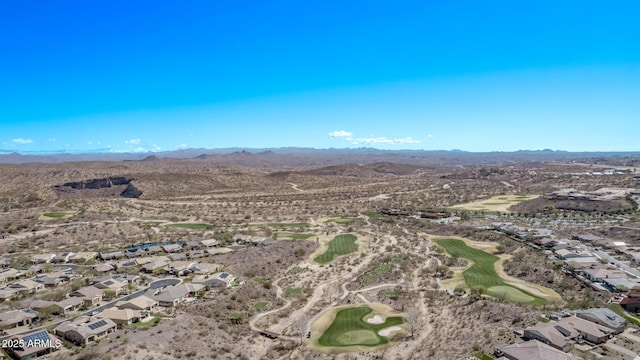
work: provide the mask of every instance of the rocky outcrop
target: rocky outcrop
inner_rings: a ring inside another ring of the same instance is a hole
[[[69,182],[62,185],[62,186],[67,187],[74,189],[96,189],[109,188],[113,186],[122,185],[127,185],[134,179],[123,177],[107,177],[109,178],[95,179],[88,180],[77,182]]]
[[[139,198],[142,194],[143,192],[134,186],[133,184],[129,183],[125,189],[120,195],[121,196],[127,198]]]
[[[68,182],[58,186],[54,186],[54,190],[61,196],[101,197],[120,196],[128,198],[139,198],[143,192],[132,184],[133,178],[125,177],[119,177],[111,177],[96,179],[85,180],[76,182]]]

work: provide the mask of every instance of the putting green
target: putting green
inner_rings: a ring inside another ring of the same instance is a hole
[[[390,340],[386,337],[379,334],[381,330],[394,327],[402,331],[406,331],[403,317],[391,313],[393,309],[381,304],[369,304],[365,305],[351,305],[330,309],[316,320],[312,326],[313,336],[308,346],[324,352],[370,351],[376,347],[389,344]],[[375,315],[377,321],[370,323],[365,320]],[[396,330],[390,336],[396,336]]]
[[[380,341],[376,334],[369,330],[357,330],[353,331],[348,331],[339,335],[336,339],[336,341],[343,345],[349,346],[354,345],[365,345],[370,346],[379,344]]]

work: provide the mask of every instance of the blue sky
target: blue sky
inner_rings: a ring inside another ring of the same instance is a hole
[[[640,6],[636,1],[543,1],[392,1],[188,1],[184,2],[114,1],[97,3],[7,0],[0,3],[0,149],[19,152],[58,151],[165,151],[188,147],[218,148],[233,147],[257,148],[295,146],[323,148],[372,147],[387,149],[461,149],[471,151],[504,151],[547,148],[575,151],[640,151],[640,28],[636,19]]]

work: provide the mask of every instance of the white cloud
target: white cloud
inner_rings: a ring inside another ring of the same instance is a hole
[[[58,140],[55,138],[50,138],[46,141],[51,142],[55,142]]]
[[[138,138],[135,139],[127,140],[124,141],[125,144],[130,145],[135,145],[140,144],[141,140]]]
[[[346,138],[347,140],[351,140],[352,134],[353,136],[352,132],[341,130],[337,130],[339,131],[334,131],[329,133],[329,136],[332,138]]]
[[[188,146],[187,144],[178,144],[180,145],[176,145],[175,148],[181,149],[185,149],[189,147]]]
[[[351,143],[355,145],[364,144],[417,144],[421,143],[420,141],[411,137],[400,138],[394,139],[390,139],[386,137],[374,137],[370,138],[357,138]]]
[[[156,144],[153,144],[152,147],[153,151],[155,151],[156,152],[161,150],[161,147]]]
[[[146,148],[142,147],[137,147],[131,151],[137,153],[142,152],[148,152],[148,150]]]
[[[34,142],[33,140],[29,139],[20,138],[16,138],[11,140],[11,142],[14,144],[18,144],[22,145],[29,144],[33,144]]]
[[[92,145],[94,143],[91,141],[87,141],[88,146],[89,145]]]
[[[426,137],[429,138],[434,138],[434,135],[430,134],[427,134]]]

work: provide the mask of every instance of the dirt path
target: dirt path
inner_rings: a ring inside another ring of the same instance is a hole
[[[279,286],[279,282],[284,278],[279,278],[273,282],[273,286],[276,288],[276,297],[285,301],[284,305],[278,308],[265,312],[258,314],[251,319],[249,323],[251,329],[258,332],[269,329],[267,328],[263,329],[257,328],[257,322],[263,318],[272,314],[275,314],[281,311],[286,309],[291,306],[291,301],[284,298],[283,296],[284,290]],[[279,337],[283,339],[296,341],[298,339],[294,337],[282,336]],[[294,266],[291,266],[287,271],[291,270]]]
[[[293,190],[300,192],[304,192],[304,190],[300,189],[297,184],[288,182],[287,184],[291,186]]]

